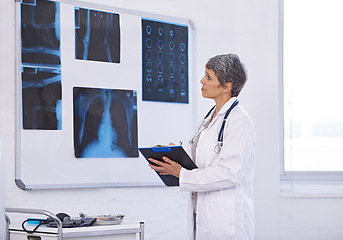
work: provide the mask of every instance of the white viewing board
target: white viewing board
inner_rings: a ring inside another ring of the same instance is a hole
[[[149,168],[146,160],[138,151],[138,147],[169,143],[171,141],[180,141],[187,142],[193,133],[195,117],[194,82],[192,74],[193,44],[194,28],[190,20],[127,10],[93,3],[78,1],[24,0],[16,3],[16,38],[17,42],[16,85],[16,133],[16,185],[23,190],[40,189],[102,187],[155,186],[164,185],[156,173]]]

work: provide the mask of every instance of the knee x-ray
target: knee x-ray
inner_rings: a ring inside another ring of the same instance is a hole
[[[74,87],[73,91],[74,107],[74,140],[75,156],[78,158],[104,158],[127,157],[138,157],[137,119],[137,100],[136,91],[92,88]]]
[[[62,112],[61,100],[62,96],[61,85],[61,73],[60,69],[39,68],[31,67],[22,67],[22,97],[23,119],[23,129],[28,129],[62,130],[62,122],[61,118]]]
[[[22,64],[24,65],[47,66],[60,67],[61,63],[60,58],[60,23],[59,19],[60,15],[60,7],[59,3],[43,0],[23,0],[21,6],[21,40]]]
[[[22,67],[21,71],[22,81],[22,111],[23,129],[62,130],[62,125],[61,116],[62,112],[61,97],[62,99],[60,47],[60,7],[59,3],[43,0],[22,0],[21,5],[21,55]]]
[[[154,101],[188,103],[188,27],[185,25],[180,25],[146,19],[142,18],[142,45],[143,93],[143,100]]]
[[[120,63],[120,35],[119,14],[75,7],[75,43],[76,59]]]

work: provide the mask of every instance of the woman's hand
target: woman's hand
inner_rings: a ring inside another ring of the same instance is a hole
[[[178,178],[179,178],[181,169],[182,167],[180,164],[174,161],[169,159],[169,158],[164,156],[162,159],[164,160],[162,161],[157,160],[152,158],[147,159],[154,164],[149,164],[150,168],[158,172],[162,175],[172,175]]]

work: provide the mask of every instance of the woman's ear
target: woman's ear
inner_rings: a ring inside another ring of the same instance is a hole
[[[224,90],[231,93],[232,87],[232,83],[230,82],[226,83],[225,84]]]

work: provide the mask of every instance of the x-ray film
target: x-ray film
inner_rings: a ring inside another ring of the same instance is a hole
[[[75,7],[75,49],[76,59],[120,63],[120,33],[119,14],[101,11]]]
[[[61,97],[62,99],[61,73],[60,69],[39,68],[31,67],[22,67],[22,100],[23,128],[28,129],[62,130],[62,122],[61,118],[62,112],[62,108]]]
[[[23,0],[21,4],[21,45],[22,65],[47,66],[56,68],[60,68],[61,63],[60,58],[60,7],[59,3],[45,0]]]
[[[137,117],[137,98],[136,91],[130,90],[120,90],[108,89],[92,88],[74,87],[73,91],[74,107],[74,139],[75,157],[80,158],[106,158],[129,157],[138,157]]]
[[[142,18],[142,56],[143,96],[143,100],[154,101],[188,103],[189,102],[188,83],[188,26],[146,19]]]

